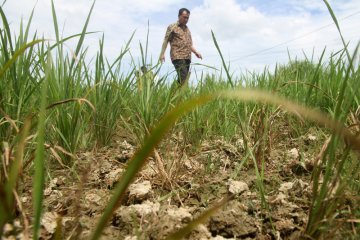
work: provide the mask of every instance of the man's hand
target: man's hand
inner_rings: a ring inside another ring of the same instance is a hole
[[[202,55],[198,52],[195,52],[196,57],[200,59],[202,59]]]
[[[165,55],[164,54],[160,56],[160,60],[163,64],[165,61]]]

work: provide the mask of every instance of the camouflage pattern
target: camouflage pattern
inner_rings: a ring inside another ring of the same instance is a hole
[[[181,25],[177,22],[168,26],[165,36],[165,42],[169,42],[171,47],[170,54],[172,62],[173,61],[179,59],[187,59],[191,60],[191,52],[192,42],[191,33],[189,29],[186,25]]]

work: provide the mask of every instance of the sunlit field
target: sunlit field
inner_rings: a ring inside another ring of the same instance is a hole
[[[93,8],[91,8],[81,33],[72,36],[60,37],[55,8],[53,4],[52,14],[56,40],[50,40],[28,33],[32,22],[23,22],[18,33],[14,34],[1,7],[2,24],[0,31],[0,232],[2,239],[250,239],[358,239],[360,228],[360,177],[359,170],[360,136],[360,72],[357,49],[351,52],[343,38],[344,48],[329,55],[326,49],[316,61],[310,56],[304,60],[290,60],[286,65],[277,65],[275,70],[235,77],[224,61],[215,32],[212,39],[223,63],[221,74],[199,74],[196,84],[180,86],[166,75],[161,76],[161,63],[149,62],[144,50],[148,43],[141,44],[142,59],[133,60],[142,64],[124,69],[124,57],[129,55],[132,35],[116,59],[110,62],[103,53],[104,39],[100,39],[96,56],[88,56],[84,42]],[[69,52],[66,42],[75,39],[78,46]],[[341,37],[341,31],[331,7],[327,6]],[[146,73],[138,74],[142,65],[149,66]]]

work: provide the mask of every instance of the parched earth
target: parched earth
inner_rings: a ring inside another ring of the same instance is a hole
[[[186,239],[297,239],[301,231],[306,225],[311,193],[310,175],[312,163],[325,140],[318,137],[315,130],[293,140],[288,136],[267,150],[264,163],[263,198],[259,190],[260,183],[257,177],[253,159],[246,155],[243,142],[238,139],[230,143],[220,139],[205,141],[198,147],[184,146],[181,136],[174,135],[157,149],[158,155],[151,157],[128,190],[122,205],[115,212],[103,233],[103,239],[162,239],[184,226],[223,198],[230,194],[236,195],[234,199],[191,232]],[[52,171],[46,184],[41,235],[43,239],[54,239],[56,234],[63,239],[88,239],[110,198],[114,187],[126,168],[128,162],[135,151],[134,145],[127,138],[120,138],[111,146],[99,150],[79,153],[77,161],[73,168],[66,169],[62,168]],[[31,234],[31,226],[25,227],[23,215],[19,213],[19,219],[12,224],[7,224],[2,239],[21,239]],[[20,199],[24,214],[29,221],[31,217],[31,177],[25,177],[24,188]],[[162,161],[166,177],[159,171],[158,161]]]

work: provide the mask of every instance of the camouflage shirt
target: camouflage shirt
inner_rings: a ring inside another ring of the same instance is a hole
[[[189,29],[186,25],[180,25],[177,21],[176,23],[169,25],[166,32],[165,37],[165,42],[169,42],[170,44],[170,53],[171,59],[172,61],[178,59],[187,59],[191,60],[191,52],[192,42],[191,33]]]

